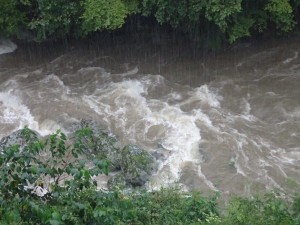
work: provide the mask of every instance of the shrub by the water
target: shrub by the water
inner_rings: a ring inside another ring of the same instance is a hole
[[[196,40],[204,45],[208,45],[212,48],[216,48],[224,43],[233,43],[238,40],[243,38],[252,36],[256,37],[264,33],[272,36],[286,34],[299,31],[299,25],[300,19],[299,14],[300,4],[300,0],[212,0],[208,1],[200,0],[106,0],[53,0],[49,1],[41,0],[24,0],[20,1],[12,0],[0,0],[0,36],[15,37],[22,39],[28,39],[38,41],[43,41],[51,39],[74,37],[76,38],[90,35],[97,31],[105,31],[117,30],[126,25],[135,27],[124,32],[140,31],[145,28],[154,21],[158,24],[167,26],[182,32],[188,33],[190,37]],[[138,22],[134,22],[137,18]],[[147,31],[151,32],[151,28]],[[149,21],[145,23],[142,21]]]
[[[51,135],[45,140],[39,140],[36,133],[26,128],[18,133],[18,139],[23,141],[16,144],[7,143],[6,139],[1,141],[2,147],[0,157],[0,224],[48,224],[52,225],[67,224],[154,224],[164,224],[177,225],[197,224],[260,225],[279,225],[300,224],[300,197],[295,198],[292,205],[273,194],[269,194],[250,199],[239,197],[232,199],[226,210],[220,214],[217,203],[217,195],[209,198],[203,197],[198,193],[187,193],[175,188],[162,189],[157,191],[138,191],[133,189],[129,192],[123,192],[120,187],[109,191],[99,190],[93,176],[102,173],[108,174],[109,163],[105,160],[99,160],[96,156],[92,158],[86,157],[81,146],[77,144],[73,145],[68,142],[66,135],[59,131]],[[121,183],[125,181],[121,178]]]
[[[233,198],[227,210],[228,212],[226,217],[224,220],[224,224],[237,225],[262,225],[266,224],[275,225],[286,225],[299,224],[299,219],[295,218],[292,212],[297,213],[297,208],[289,208],[288,203],[279,198],[273,193],[268,193],[262,196],[250,199],[239,197]]]

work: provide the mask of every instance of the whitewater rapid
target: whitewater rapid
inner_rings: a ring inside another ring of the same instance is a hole
[[[14,52],[17,49],[17,45],[11,41],[9,40],[4,39],[0,39],[0,55]]]
[[[4,136],[27,125],[44,136],[56,131],[60,128],[67,133],[70,125],[86,118],[94,120],[117,135],[123,145],[130,143],[138,144],[155,156],[158,163],[158,169],[147,184],[148,189],[157,189],[163,186],[177,184],[187,190],[216,191],[227,193],[249,194],[264,190],[277,189],[285,193],[296,191],[300,182],[300,106],[300,88],[300,63],[297,51],[286,50],[283,55],[281,48],[276,47],[256,52],[232,62],[229,59],[226,65],[220,63],[218,67],[206,64],[206,69],[215,78],[208,82],[201,81],[192,85],[173,81],[163,74],[145,73],[143,67],[137,63],[123,63],[115,62],[114,67],[119,67],[116,71],[100,61],[109,58],[85,56],[75,51],[62,54],[37,65],[4,69],[0,73],[1,78],[0,83],[0,137]],[[192,63],[199,65],[198,61]]]

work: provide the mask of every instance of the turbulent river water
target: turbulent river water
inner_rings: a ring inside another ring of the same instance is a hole
[[[156,156],[159,164],[158,170],[146,185],[150,188],[157,188],[163,185],[177,183],[187,190],[216,191],[229,194],[240,194],[247,195],[270,189],[277,189],[287,194],[299,190],[300,178],[300,56],[300,37],[283,41],[277,41],[259,44],[251,43],[235,46],[223,52],[205,55],[191,46],[178,43],[149,43],[141,41],[137,43],[124,43],[118,40],[114,43],[105,44],[100,40],[65,46],[64,44],[32,45],[21,44],[17,47],[9,41],[1,41],[0,50],[0,138],[27,125],[42,135],[46,135],[61,128],[67,132],[69,126],[82,118],[89,118],[101,124],[119,137],[123,145],[130,143],[138,144]]]

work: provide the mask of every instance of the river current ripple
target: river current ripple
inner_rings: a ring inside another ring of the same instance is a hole
[[[66,133],[70,124],[77,122],[82,118],[89,118],[101,124],[119,137],[123,145],[130,143],[138,144],[156,156],[159,164],[158,170],[147,184],[148,188],[158,188],[165,185],[178,184],[188,190],[201,190],[202,192],[219,191],[223,193],[248,195],[261,191],[273,189],[289,194],[299,190],[300,178],[300,60],[299,56],[300,46],[298,39],[287,42],[280,42],[259,46],[254,44],[233,48],[223,53],[191,58],[182,56],[177,48],[162,49],[158,46],[148,48],[144,46],[129,50],[123,46],[97,48],[73,47],[67,50],[49,51],[21,46],[16,50],[16,46],[10,42],[4,42],[0,47],[0,138],[26,125],[43,135],[47,135],[61,127]]]

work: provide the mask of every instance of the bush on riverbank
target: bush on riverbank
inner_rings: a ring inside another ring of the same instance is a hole
[[[225,1],[217,0],[210,1],[196,0],[180,0],[176,1],[168,0],[161,1],[153,0],[66,0],[54,0],[50,1],[40,0],[26,0],[20,1],[0,0],[0,35],[38,41],[43,41],[49,39],[72,37],[82,37],[93,33],[96,31],[107,31],[118,30],[126,24],[133,27],[125,32],[137,31],[145,28],[154,21],[158,24],[167,26],[188,33],[191,37],[204,45],[208,45],[215,48],[226,42],[232,43],[244,37],[257,36],[266,33],[280,35],[289,33],[298,30],[300,2],[296,0],[229,0]],[[149,28],[147,32],[152,32]]]
[[[109,163],[105,160],[94,158],[86,158],[80,144],[71,145],[66,135],[59,131],[51,135],[45,140],[39,140],[36,133],[27,128],[17,133],[19,142],[2,148],[0,156],[0,224],[104,224],[168,224],[172,225],[179,224],[197,224],[260,225],[264,224],[279,225],[300,224],[300,198],[295,198],[292,205],[273,194],[267,194],[263,196],[249,199],[240,197],[232,199],[224,213],[220,214],[217,202],[217,195],[208,198],[202,196],[198,193],[185,193],[175,188],[163,189],[151,192],[134,190],[127,192],[117,189],[110,192],[98,189],[94,177],[100,173],[108,174]]]

